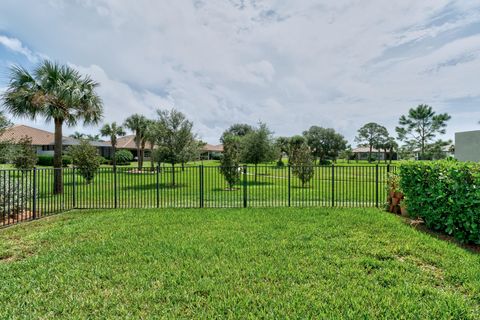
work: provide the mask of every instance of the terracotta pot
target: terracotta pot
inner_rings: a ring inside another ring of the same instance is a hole
[[[397,190],[394,194],[394,197],[400,199],[402,199],[404,197],[403,193],[402,193],[398,191]]]
[[[395,206],[399,204],[400,200],[399,198],[394,197],[393,199],[392,197],[391,203],[394,207]]]
[[[408,217],[408,212],[406,207],[404,206],[400,206],[400,211],[402,216]]]

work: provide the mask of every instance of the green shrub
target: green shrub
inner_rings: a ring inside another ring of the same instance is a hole
[[[134,157],[133,156],[132,152],[128,151],[130,150],[123,149],[116,151],[115,157],[117,166],[118,165],[127,165],[131,163],[129,162],[132,162]]]
[[[13,216],[21,213],[29,207],[30,200],[33,196],[33,187],[31,181],[24,176],[23,173],[19,176],[12,175],[9,171],[4,171],[0,182],[0,199],[0,221],[2,217]]]
[[[480,164],[466,163],[447,161],[438,161],[434,162],[407,162],[400,165],[400,187],[405,196],[406,204],[410,215],[421,217],[429,228],[449,234],[462,242],[467,242],[480,244]]]
[[[37,164],[40,166],[53,166],[53,156],[47,155],[39,155],[38,158]]]
[[[37,156],[35,151],[32,145],[32,138],[25,136],[18,141],[14,148],[13,158],[13,162],[14,166],[18,169],[29,170],[33,168],[37,162]]]
[[[66,167],[72,164],[73,161],[72,160],[71,156],[67,155],[63,155],[62,158],[62,166],[65,167]]]
[[[86,140],[82,140],[79,145],[75,145],[71,146],[67,149],[68,154],[72,157],[73,163],[78,170],[80,174],[85,180],[87,184],[92,182],[97,171],[99,169],[102,157],[99,156],[97,152],[97,148],[93,146]]]

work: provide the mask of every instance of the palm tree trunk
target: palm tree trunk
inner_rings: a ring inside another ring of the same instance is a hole
[[[116,169],[116,146],[114,145],[112,145],[113,151],[113,168],[115,172]]]
[[[54,139],[54,156],[53,160],[54,172],[54,183],[53,194],[63,194],[62,167],[62,130],[63,120],[59,119],[55,119],[54,122],[55,126]]]
[[[139,172],[142,168],[142,165],[140,161],[140,152],[141,154],[140,148],[140,144],[137,144],[137,165]]]

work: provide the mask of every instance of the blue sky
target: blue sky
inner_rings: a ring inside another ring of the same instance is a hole
[[[195,131],[206,141],[216,144],[222,131],[234,122],[256,123],[264,120],[277,135],[297,135],[312,125],[336,128],[352,142],[358,128],[367,122],[374,121],[385,125],[393,135],[399,116],[420,103],[432,105],[437,112],[449,112],[452,116],[445,138],[453,138],[454,132],[480,129],[480,1],[412,0],[393,1],[376,0],[298,1],[220,0],[125,1],[115,0],[38,1],[2,0],[0,4],[0,91],[7,86],[9,65],[20,64],[30,68],[45,58],[70,64],[101,83],[99,92],[105,103],[105,121],[123,121],[129,114],[137,112],[153,118],[155,109],[176,107],[194,121]],[[67,133],[75,131],[97,132],[95,127],[65,129]],[[35,126],[51,130],[53,126],[37,120]],[[33,123],[21,118],[14,122]]]

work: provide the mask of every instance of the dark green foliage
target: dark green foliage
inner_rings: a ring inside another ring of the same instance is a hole
[[[247,163],[255,165],[255,181],[257,178],[257,165],[261,163],[275,160],[275,150],[272,138],[272,133],[264,123],[260,123],[258,128],[255,129],[241,138],[241,161]]]
[[[240,177],[240,138],[236,136],[231,135],[223,136],[223,143],[224,151],[223,156],[220,161],[220,165],[219,169],[228,184],[230,189],[233,189],[234,185],[239,181]]]
[[[47,155],[39,155],[38,158],[37,164],[40,166],[53,166],[53,156]]]
[[[315,126],[311,126],[308,130],[303,132],[303,134],[306,138],[307,144],[311,151],[313,157],[318,159],[320,164],[329,159],[335,161],[341,151],[345,150],[347,143],[343,135],[337,133],[334,129],[330,128],[326,128]]]
[[[407,208],[410,215],[422,217],[429,228],[449,234],[461,241],[480,244],[480,164],[473,164],[450,161],[439,161],[435,162],[408,162],[400,165],[400,188],[405,195]]]
[[[14,149],[13,157],[12,161],[15,168],[20,169],[28,170],[33,168],[37,162],[37,156],[33,146],[32,145],[32,141],[30,137],[24,136],[26,137],[21,138],[15,146]]]
[[[445,134],[446,130],[447,122],[452,117],[446,113],[442,114],[437,114],[433,111],[432,107],[424,104],[420,104],[415,108],[410,108],[408,115],[402,115],[399,120],[399,127],[395,128],[398,135],[398,139],[405,142],[414,148],[418,149],[420,152],[420,159],[425,159],[429,145],[435,138],[437,134]]]
[[[238,137],[243,137],[250,133],[254,131],[253,127],[247,124],[243,124],[237,123],[238,124],[234,124],[227,129],[222,135],[220,139],[221,142],[224,143],[224,138],[227,136],[232,135]]]
[[[366,124],[358,130],[358,133],[355,139],[356,142],[369,147],[369,162],[373,161],[372,152],[372,148],[380,148],[383,142],[387,140],[389,136],[388,130],[383,126],[373,122]]]
[[[53,156],[49,155],[40,155],[38,156],[37,157],[37,165],[40,166],[53,166]],[[64,155],[62,158],[62,166],[65,167],[72,164],[72,160],[71,156],[67,155]]]
[[[86,140],[82,140],[79,145],[70,146],[67,151],[72,158],[74,166],[77,168],[79,173],[85,180],[87,184],[92,182],[97,171],[100,166],[102,158],[97,154],[97,148],[93,146]]]
[[[310,149],[305,143],[298,148],[291,158],[290,164],[292,165],[292,173],[299,178],[301,182],[303,187],[310,182],[314,175],[313,161]]]
[[[115,157],[116,159],[116,164],[121,165],[126,165],[133,161],[133,154],[129,150],[124,149],[116,151]]]

